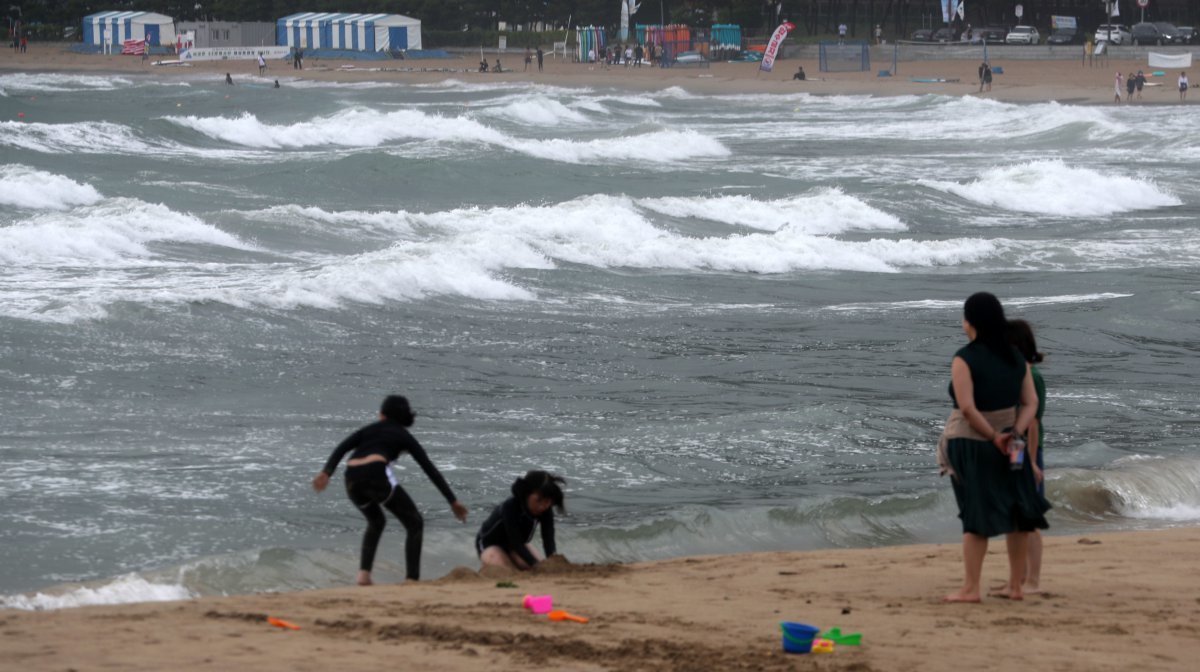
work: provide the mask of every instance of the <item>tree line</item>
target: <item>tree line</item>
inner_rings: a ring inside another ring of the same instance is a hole
[[[111,10],[136,10],[162,13],[178,20],[273,21],[287,15],[303,12],[397,13],[415,17],[429,30],[496,30],[501,21],[509,27],[530,30],[582,25],[617,26],[620,18],[620,0],[111,0],[8,0],[10,16],[19,15],[24,21],[71,25],[92,13]],[[694,26],[728,23],[741,25],[749,35],[767,33],[782,20],[791,20],[807,34],[832,34],[840,23],[848,23],[852,33],[862,34],[878,23],[893,33],[906,34],[910,28],[925,25],[942,26],[941,0],[641,0],[641,10],[631,18],[631,23],[682,23]],[[975,25],[1015,25],[1015,5],[1023,5],[1025,23],[1047,27],[1051,15],[1077,16],[1086,28],[1105,21],[1105,8],[1099,0],[965,0],[966,21]],[[1200,24],[1200,0],[1151,0],[1146,20],[1165,20],[1194,25]],[[1134,0],[1118,0],[1122,23],[1136,23],[1141,14]]]

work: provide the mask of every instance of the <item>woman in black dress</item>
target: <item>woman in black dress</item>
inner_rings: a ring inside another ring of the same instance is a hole
[[[964,581],[960,590],[945,597],[946,602],[979,602],[981,598],[981,574],[990,536],[1006,535],[1010,574],[1008,587],[992,595],[1017,600],[1023,597],[1021,589],[1026,560],[1028,532],[1049,527],[1044,516],[1050,505],[1036,491],[1031,465],[1024,457],[1023,439],[1037,412],[1037,396],[1028,364],[1006,336],[1007,323],[1002,306],[994,295],[980,292],[969,297],[964,306],[963,330],[971,342],[956,352],[952,363],[950,393],[955,409],[948,420],[939,445],[939,461],[951,477],[963,530]]]

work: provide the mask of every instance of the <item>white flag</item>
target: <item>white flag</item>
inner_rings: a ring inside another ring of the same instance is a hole
[[[1119,4],[1119,0],[1113,0],[1112,3],[1110,13],[1110,17],[1120,17]]]

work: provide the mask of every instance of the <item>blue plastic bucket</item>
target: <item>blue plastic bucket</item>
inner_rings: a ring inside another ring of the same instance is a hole
[[[814,639],[819,632],[819,628],[800,623],[788,622],[780,622],[783,636],[783,651],[790,653],[810,653]]]

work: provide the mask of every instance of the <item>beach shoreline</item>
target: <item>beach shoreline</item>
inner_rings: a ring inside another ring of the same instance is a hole
[[[557,566],[543,572],[504,577],[461,568],[438,580],[413,584],[203,598],[187,601],[84,607],[55,611],[0,611],[0,655],[23,670],[100,669],[110,667],[123,670],[200,669],[320,670],[336,664],[354,668],[402,659],[412,669],[459,671],[480,669],[525,670],[534,667],[580,670],[925,670],[936,672],[976,668],[1004,670],[1179,670],[1200,654],[1200,575],[1192,570],[1200,548],[1200,527],[1046,538],[1045,593],[1016,602],[988,598],[980,605],[942,604],[940,597],[956,588],[961,576],[960,547],[955,544],[701,556],[627,565]],[[863,634],[863,647],[841,647],[828,656],[796,656],[781,652],[780,621],[793,621]],[[591,618],[590,624],[552,622],[521,609],[524,594],[551,594],[557,607]],[[1006,573],[1003,539],[995,539],[984,566],[984,581],[994,586]],[[298,632],[270,626],[268,615],[299,625]],[[507,577],[516,587],[497,587]]]
[[[280,81],[284,87],[298,79],[336,83],[387,82],[425,85],[454,80],[472,84],[537,84],[569,88],[608,88],[638,91],[659,91],[675,87],[694,95],[798,94],[883,97],[935,95],[979,97],[1006,103],[1113,104],[1114,74],[1156,70],[1137,60],[1110,60],[1090,68],[1075,60],[991,60],[991,65],[1004,71],[996,76],[992,91],[980,93],[977,78],[978,60],[952,60],[901,62],[895,77],[878,77],[878,67],[866,72],[821,73],[816,59],[777,60],[773,73],[760,73],[758,63],[712,63],[710,67],[678,66],[670,69],[577,63],[551,58],[545,59],[545,72],[537,72],[536,62],[525,72],[522,51],[505,53],[504,73],[479,73],[471,59],[364,61],[309,59],[302,70],[294,70],[288,61],[270,61],[266,75],[260,78],[253,60],[196,62],[186,66],[155,66],[136,56],[80,54],[68,51],[62,45],[38,46],[26,54],[0,53],[0,72],[70,72],[130,75],[139,73],[168,78],[202,79],[211,75],[214,84],[223,82],[226,72],[236,81]],[[1162,77],[1152,78],[1137,105],[1195,104],[1179,102],[1174,70]],[[810,79],[795,82],[791,75],[802,65]],[[488,54],[489,63],[494,63],[496,54]]]

